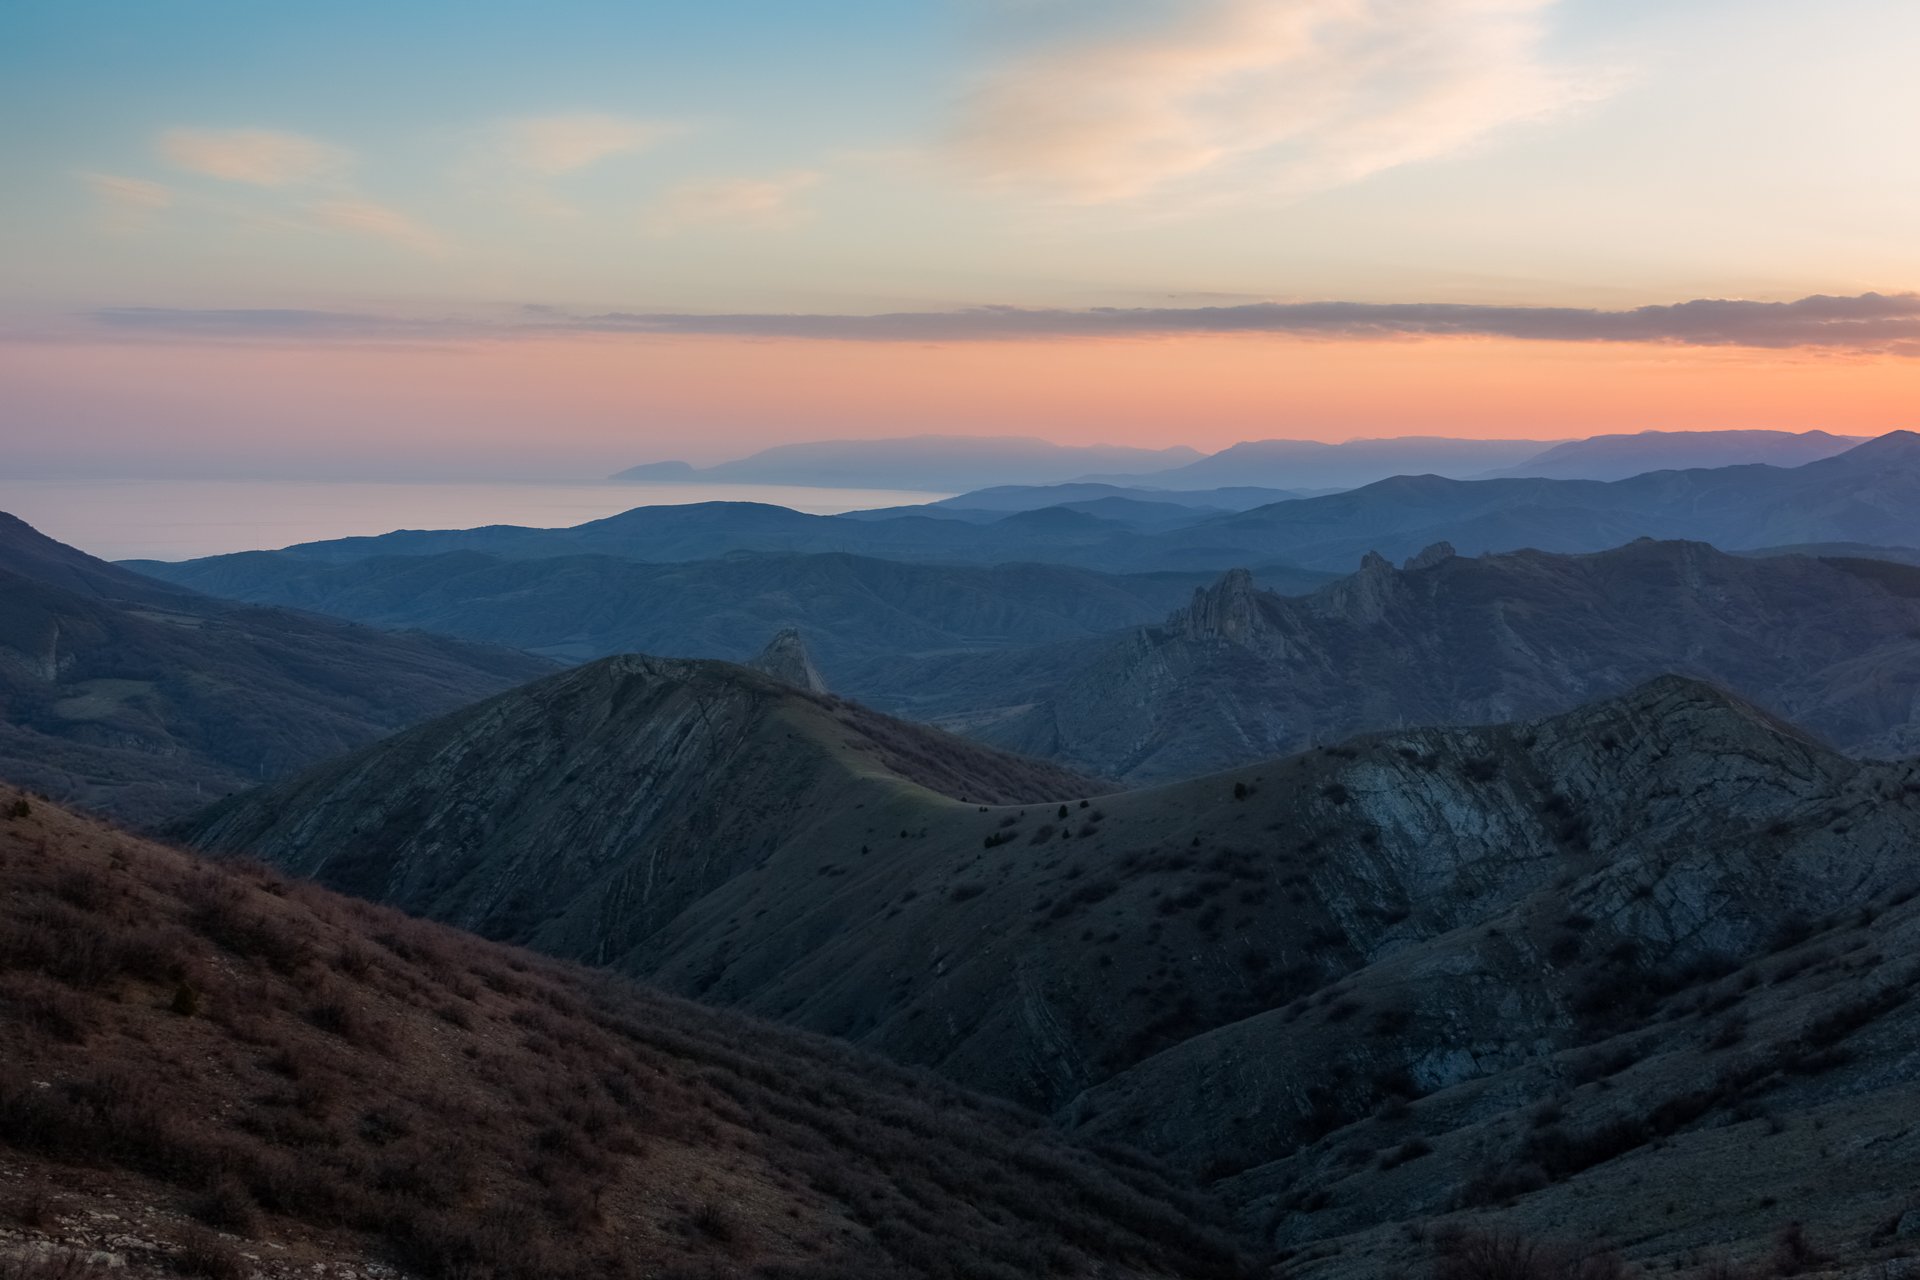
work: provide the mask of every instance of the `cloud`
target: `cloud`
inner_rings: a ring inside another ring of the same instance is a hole
[[[106,173],[83,173],[78,175],[96,197],[107,203],[129,209],[152,210],[168,207],[172,202],[172,193],[167,187],[151,181]]]
[[[162,156],[180,169],[228,181],[267,187],[295,186],[332,180],[352,162],[348,151],[311,137],[268,130],[206,130],[179,128],[166,131],[158,142]]]
[[[147,226],[155,214],[173,204],[173,193],[166,187],[153,181],[106,173],[84,172],[76,175],[87,187],[95,199],[99,226],[108,233],[125,234],[136,232]]]
[[[796,197],[822,180],[819,173],[810,171],[795,171],[770,177],[709,180],[684,183],[667,192],[646,222],[657,235],[722,223],[768,228],[791,225],[803,212],[795,203]]]
[[[402,213],[380,204],[358,199],[341,199],[321,202],[314,206],[312,214],[317,224],[326,229],[375,238],[421,252],[437,254],[445,247],[437,234]]]
[[[1558,0],[1183,0],[1158,0],[1162,20],[1154,30],[1128,35],[1087,35],[1017,58],[985,78],[967,97],[946,149],[975,172],[994,182],[1035,187],[1068,201],[1213,200],[1257,195],[1296,196],[1356,181],[1390,168],[1450,155],[1505,126],[1545,116],[1606,93],[1610,77],[1554,65],[1543,52],[1546,14]]]
[[[1348,340],[1444,337],[1770,349],[1803,348],[1920,356],[1920,293],[1870,293],[1854,296],[1816,295],[1789,302],[1706,299],[1623,310],[1432,303],[1303,302],[1184,308],[1031,309],[1008,307],[853,315],[777,313],[704,314],[668,312],[573,313],[531,305],[509,320],[423,319],[321,311],[113,308],[89,313],[102,326],[184,334],[504,337],[575,332],[727,336],[875,342],[949,342],[1203,334],[1252,334]]]
[[[374,314],[287,308],[173,308],[130,306],[104,308],[88,313],[95,322],[111,328],[187,334],[202,333],[211,336],[259,336],[328,335],[360,337],[374,332],[393,332],[393,321]]]
[[[552,177],[581,170],[618,155],[645,149],[678,131],[678,125],[600,113],[579,113],[522,118],[506,121],[497,127],[491,149],[508,163],[543,176]]]

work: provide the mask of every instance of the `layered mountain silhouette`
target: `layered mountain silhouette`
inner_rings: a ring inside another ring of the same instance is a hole
[[[1768,430],[1672,431],[1649,430],[1637,433],[1602,435],[1559,444],[1498,473],[1503,475],[1615,481],[1651,471],[1719,467],[1760,463],[1789,468],[1838,454],[1865,442],[1861,437],[1841,436],[1818,430],[1795,432]]]
[[[1711,686],[1670,676],[1559,717],[1498,726],[1388,732],[1165,787],[1111,795],[731,667],[619,658],[547,680],[290,782],[225,802],[188,831],[205,848],[253,854],[346,889],[656,980],[669,989],[833,1035],[1044,1110],[1069,1129],[1154,1150],[1212,1179],[1268,1241],[1305,1252],[1304,1274],[1396,1274],[1425,1255],[1406,1222],[1511,1204],[1516,1219],[1677,1261],[1706,1244],[1760,1246],[1788,1216],[1862,1248],[1903,1210],[1898,1187],[1920,1163],[1906,1116],[1920,1097],[1906,1064],[1920,1032],[1909,953],[1920,940],[1920,769],[1855,761]],[[1875,1146],[1858,1164],[1832,1160],[1825,1124]],[[1252,624],[1231,592],[1205,614],[1224,636]]]
[[[239,606],[131,573],[47,538],[12,516],[0,514],[0,777],[130,821],[148,823],[178,816],[219,796],[338,754],[398,728],[551,671],[551,663],[524,654],[418,634],[398,634],[283,609]]]
[[[415,627],[578,661],[634,651],[745,661],[778,629],[797,626],[837,687],[860,691],[859,669],[874,660],[1093,639],[1115,629],[1159,620],[1212,578],[1212,573],[1110,575],[1066,567],[1028,564],[977,566],[897,563],[868,557],[748,555],[683,564],[646,564],[607,555],[525,560],[468,552],[336,562],[308,559],[291,552],[255,552],[169,565],[140,562],[142,571],[232,599],[310,609],[384,627]],[[1263,568],[1262,581],[1278,589],[1310,590],[1337,575]]]
[[[724,1013],[252,869],[225,869],[107,828],[0,785],[0,1138],[6,1169],[0,1267],[10,1277],[420,1276],[440,1280],[626,1280],[637,1277],[775,1275],[805,1280],[1066,1274],[1231,1280],[1252,1274],[1220,1212],[1137,1153],[1102,1155],[1014,1109],[818,1037]]]
[[[1464,480],[1496,474],[1610,481],[1654,470],[1760,464],[1794,466],[1843,451],[1861,440],[1820,431],[1798,432],[1739,429],[1603,435],[1567,441],[1402,437],[1359,439],[1338,443],[1289,439],[1247,440],[1205,457],[1188,448],[1153,450],[1107,446],[1069,447],[1023,438],[925,436],[871,441],[824,441],[780,446],[737,460],[699,468],[680,461],[648,464],[621,472],[614,479],[648,482],[720,482],[875,487],[952,492],[957,489],[1114,486],[1165,491],[1193,491],[1233,485],[1317,490],[1354,488],[1397,475],[1436,474]]]
[[[1369,730],[1421,724],[1490,722],[1559,711],[1669,671],[1705,677],[1737,691],[1853,751],[1896,756],[1920,752],[1920,570],[1886,561],[1838,557],[1738,557],[1699,543],[1643,541],[1610,551],[1576,557],[1529,551],[1469,558],[1440,543],[1398,568],[1370,554],[1359,572],[1308,595],[1288,597],[1257,589],[1250,574],[1232,571],[1161,625],[1119,634],[1100,646],[1076,646],[1071,664],[1038,652],[1026,666],[1062,681],[1054,690],[994,678],[1017,658],[991,655],[932,665],[920,681],[923,714],[950,715],[983,740],[1135,783],[1190,776]],[[1013,692],[1012,706],[999,715],[965,700],[991,697],[996,686]],[[910,686],[914,673],[904,667],[890,680]]]
[[[1343,493],[1280,502],[1170,525],[1055,506],[974,520],[904,508],[887,515],[816,516],[751,502],[641,508],[564,530],[496,526],[470,530],[410,531],[305,544],[287,549],[300,561],[343,561],[464,551],[520,559],[599,554],[655,562],[695,562],[743,551],[789,554],[839,552],[896,559],[970,564],[1033,561],[1125,572],[1210,569],[1274,563],[1320,570],[1345,570],[1370,550],[1399,561],[1436,542],[1448,541],[1465,555],[1525,548],[1564,552],[1597,551],[1642,537],[1706,541],[1729,551],[1834,542],[1920,546],[1920,435],[1898,431],[1796,468],[1753,465],[1651,472],[1616,481],[1533,478],[1458,480],[1432,475],[1401,475]],[[141,570],[168,576],[196,571],[143,565]]]

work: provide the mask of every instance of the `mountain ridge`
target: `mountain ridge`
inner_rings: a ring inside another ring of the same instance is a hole
[[[238,605],[135,574],[66,547],[8,515],[0,520],[0,776],[134,822],[151,823],[182,815],[209,799],[363,744],[386,731],[549,671],[552,665],[531,655],[417,633],[395,634],[290,609]]]
[[[1723,682],[1851,748],[1898,755],[1920,749],[1920,613],[1912,596],[1920,581],[1907,565],[1833,558],[1729,556],[1701,543],[1640,541],[1610,551],[1570,557],[1529,551],[1482,557],[1457,557],[1447,543],[1427,548],[1398,569],[1375,554],[1356,573],[1307,595],[1284,597],[1256,590],[1245,572],[1231,572],[1166,621],[1081,648],[1078,665],[1055,692],[1029,692],[1038,704],[971,730],[987,741],[1123,779],[1148,781],[1198,773],[1351,733],[1404,724],[1490,722],[1562,710],[1664,671],[1677,670]]]

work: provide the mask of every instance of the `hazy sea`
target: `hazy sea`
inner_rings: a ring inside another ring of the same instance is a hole
[[[51,537],[104,559],[181,559],[347,536],[380,534],[397,529],[466,528],[494,523],[562,528],[641,506],[720,501],[764,502],[816,514],[930,502],[949,495],[920,492],[765,485],[464,482],[317,482],[238,480],[22,480],[0,477],[0,506]]]

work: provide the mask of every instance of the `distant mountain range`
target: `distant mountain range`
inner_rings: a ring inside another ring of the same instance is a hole
[[[658,981],[670,989],[836,1036],[1048,1111],[1068,1130],[1160,1152],[1208,1178],[1266,1243],[1304,1251],[1304,1275],[1416,1274],[1432,1247],[1410,1222],[1519,1200],[1519,1219],[1572,1239],[1623,1239],[1640,1258],[1678,1260],[1706,1240],[1764,1248],[1789,1213],[1816,1239],[1858,1241],[1900,1213],[1920,1159],[1907,1119],[1920,1094],[1905,1064],[1920,1027],[1910,954],[1920,943],[1920,769],[1856,762],[1707,685],[1668,677],[1564,716],[1498,727],[1393,731],[1166,787],[1101,797],[1079,782],[727,666],[621,658],[555,677],[285,783],[226,802],[186,828],[202,847],[253,854],[340,887]],[[1833,1133],[1880,1142],[1862,1163],[1831,1158]]]
[[[959,492],[990,487],[1023,488],[1068,483],[1168,491],[1258,487],[1314,491],[1354,488],[1398,475],[1438,475],[1462,480],[1503,476],[1614,480],[1650,471],[1755,464],[1795,466],[1835,454],[1863,441],[1822,431],[1724,430],[1603,435],[1575,441],[1501,440],[1425,437],[1362,439],[1333,444],[1310,440],[1273,439],[1243,442],[1208,456],[1189,448],[1154,450],[1108,446],[1072,447],[1027,438],[926,436],[863,441],[833,441],[779,446],[735,461],[699,468],[680,461],[648,464],[618,473],[613,479],[650,482],[730,482]]]
[[[551,670],[551,663],[525,654],[430,636],[383,631],[291,610],[237,605],[129,572],[47,538],[12,516],[0,513],[0,778],[136,823],[151,823],[179,815],[213,798],[359,746],[395,728],[447,711]]]
[[[1711,468],[1752,464],[1794,467],[1838,454],[1865,442],[1865,437],[1840,436],[1817,430],[1797,433],[1765,430],[1724,430],[1692,432],[1647,431],[1635,434],[1603,435],[1557,445],[1497,474],[1510,477],[1617,480],[1654,471]]]
[[[1438,546],[1399,569],[1374,556],[1357,573],[1310,594],[1290,597],[1255,589],[1251,575],[1233,571],[1162,625],[1118,635],[1097,646],[1078,644],[1069,663],[1052,651],[943,660],[918,673],[903,663],[873,693],[881,706],[894,686],[914,697],[919,715],[947,714],[985,741],[1136,783],[1192,776],[1363,732],[1409,725],[1494,722],[1561,711],[1669,671],[1711,679],[1853,751],[1896,757],[1920,753],[1920,569],[1875,559],[1729,556],[1701,543],[1646,541],[1598,554],[1567,556],[1528,551],[1467,559]],[[1022,666],[1063,682],[1050,692],[1006,675]],[[961,703],[1000,689],[1013,694],[1004,713]]]
[[[1007,483],[1048,484],[1074,479],[1093,471],[1132,475],[1168,469],[1202,458],[1201,452],[1184,446],[1156,450],[1121,446],[1065,446],[1034,438],[929,435],[904,438],[800,443],[772,447],[742,459],[699,468],[679,461],[646,464],[618,472],[612,480],[642,482],[725,482],[954,492]]]
[[[520,559],[596,554],[655,562],[705,561],[742,551],[793,554],[837,552],[902,560],[981,564],[1033,561],[1118,572],[1223,570],[1235,566],[1280,564],[1324,571],[1348,571],[1372,550],[1398,561],[1445,540],[1467,555],[1524,548],[1569,552],[1602,550],[1644,536],[1705,541],[1728,550],[1833,542],[1920,546],[1920,435],[1896,431],[1835,456],[1791,468],[1755,465],[1647,473],[1619,481],[1536,479],[1451,480],[1433,476],[1401,476],[1339,493],[1190,518],[1129,499],[1098,514],[1057,506],[970,518],[915,508],[856,516],[816,516],[758,503],[714,503],[645,507],[563,530],[496,526],[467,530],[410,531],[303,544],[286,549],[298,560],[343,562],[386,556],[421,556],[463,551]],[[168,577],[182,571],[142,562],[142,571]]]

